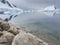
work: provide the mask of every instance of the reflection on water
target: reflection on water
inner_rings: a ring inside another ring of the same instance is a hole
[[[13,19],[10,21],[22,27],[25,27],[25,30],[28,31],[33,34],[37,36],[47,42],[51,45],[60,45],[59,41],[60,43],[60,16],[59,15],[57,16],[52,17],[50,16],[44,16],[44,14],[30,13],[26,13],[28,14],[25,13],[23,14],[22,14],[18,16],[14,19]]]

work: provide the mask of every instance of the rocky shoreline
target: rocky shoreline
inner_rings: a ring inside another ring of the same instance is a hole
[[[48,43],[47,43],[35,36],[28,32],[21,30],[20,27],[18,27],[14,25],[3,20],[0,20],[0,45],[48,45]]]

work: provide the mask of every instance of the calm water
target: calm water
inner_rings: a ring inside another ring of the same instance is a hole
[[[59,41],[60,43],[60,16],[58,15],[52,16],[54,17],[43,15],[45,14],[35,13],[26,13],[22,14],[18,16],[17,17],[12,19],[10,22],[14,22],[12,23],[19,25],[20,27],[24,27],[22,28],[29,32],[37,36],[47,42],[51,45],[60,45]]]

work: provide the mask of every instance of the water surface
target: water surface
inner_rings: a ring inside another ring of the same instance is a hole
[[[33,34],[47,42],[51,45],[60,45],[59,41],[60,43],[60,15],[56,15],[52,17],[50,16],[44,15],[46,14],[34,13],[24,13],[20,15],[15,18],[14,18],[10,21],[13,22],[15,24],[20,25],[18,26],[23,27],[23,29]]]

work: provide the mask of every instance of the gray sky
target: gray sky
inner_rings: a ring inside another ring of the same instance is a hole
[[[10,2],[16,4],[14,5],[18,5],[16,6],[20,8],[25,8],[23,9],[28,8],[29,9],[30,8],[35,9],[39,9],[43,7],[49,6],[50,5],[54,5],[58,8],[60,8],[60,0],[9,0]]]

